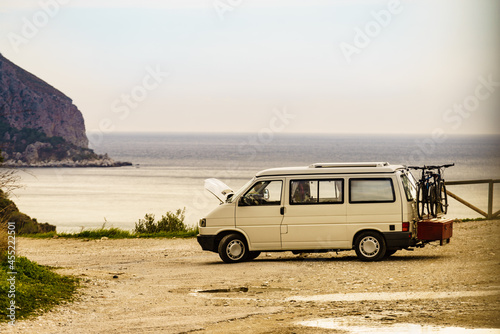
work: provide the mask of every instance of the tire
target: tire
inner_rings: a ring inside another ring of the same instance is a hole
[[[355,244],[355,250],[358,257],[361,261],[376,261],[380,260],[385,256],[386,252],[386,245],[385,240],[379,233],[372,231],[362,232],[356,239]]]
[[[220,257],[224,262],[229,263],[234,263],[246,261],[249,255],[248,246],[247,248],[246,240],[241,235],[235,234],[229,234],[222,238],[219,244],[218,248],[218,252]]]
[[[447,214],[448,202],[446,190],[446,187],[444,182],[440,182],[438,187],[437,187],[438,205],[438,210],[443,214]]]
[[[258,257],[261,253],[260,251],[250,251],[248,256],[247,260],[252,260]]]
[[[437,217],[439,205],[440,197],[438,192],[438,188],[440,188],[435,184],[433,184],[429,190],[428,202],[429,204],[430,214],[433,218]]]
[[[423,219],[423,218],[429,211],[429,207],[427,198],[427,194],[426,194],[424,189],[423,189],[422,185],[420,185],[417,190],[417,212],[419,220]]]

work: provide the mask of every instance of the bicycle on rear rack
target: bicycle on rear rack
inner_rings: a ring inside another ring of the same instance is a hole
[[[417,184],[417,213],[419,219],[428,218],[434,218],[441,214],[447,214],[448,202],[444,177],[443,178],[444,169],[455,165],[453,164],[422,166],[408,166],[409,169],[421,170],[421,177]]]

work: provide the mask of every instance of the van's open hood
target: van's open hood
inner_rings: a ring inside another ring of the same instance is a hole
[[[228,195],[233,194],[233,190],[229,188],[226,184],[219,180],[214,178],[210,178],[205,180],[205,189],[206,189],[215,196],[223,203],[225,202],[228,196]]]

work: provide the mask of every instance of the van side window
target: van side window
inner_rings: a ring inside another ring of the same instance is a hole
[[[413,201],[417,196],[417,191],[414,185],[410,180],[406,174],[401,174],[401,178],[404,190],[405,190],[406,197],[408,201]]]
[[[242,196],[239,202],[239,206],[247,206],[270,205],[281,205],[282,185],[282,181],[260,181],[255,184],[244,196]]]
[[[339,204],[343,203],[343,179],[332,180],[328,179],[329,180],[294,180],[290,181],[290,204]]]
[[[349,179],[349,203],[372,203],[395,202],[395,197],[393,183],[391,178],[369,178],[363,179]]]

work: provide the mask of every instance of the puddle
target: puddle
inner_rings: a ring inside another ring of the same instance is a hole
[[[266,287],[243,287],[221,288],[214,289],[196,290],[195,293],[198,294],[205,294],[228,293],[233,293],[237,292],[252,293],[260,294],[266,292],[285,291],[289,291],[292,289],[286,288],[275,288],[264,286]]]
[[[287,291],[292,290],[288,288],[275,288],[264,286],[260,287],[239,287],[223,288],[209,289],[197,290],[188,294],[191,296],[212,299],[227,299],[250,300],[255,300],[263,298],[258,298],[267,293]],[[222,296],[217,296],[220,294]]]
[[[226,288],[216,289],[202,290],[198,290],[195,292],[200,293],[220,293],[239,292],[248,292],[250,288],[246,287],[238,287],[236,288]]]
[[[414,324],[375,324],[362,319],[358,319],[355,321],[356,325],[353,325],[354,320],[349,320],[338,318],[327,318],[323,319],[312,320],[299,322],[298,324],[303,326],[316,328],[341,330],[351,334],[379,333],[390,334],[473,334],[500,334],[500,329],[471,329],[456,327],[446,327],[425,325],[425,326]]]
[[[417,292],[388,292],[366,293],[344,293],[307,296],[295,296],[287,298],[286,301],[325,302],[350,301],[383,301],[402,300],[425,299],[461,298],[462,297],[477,297],[493,295],[498,295],[500,291],[491,290],[489,291],[464,291],[442,292],[429,291]]]

